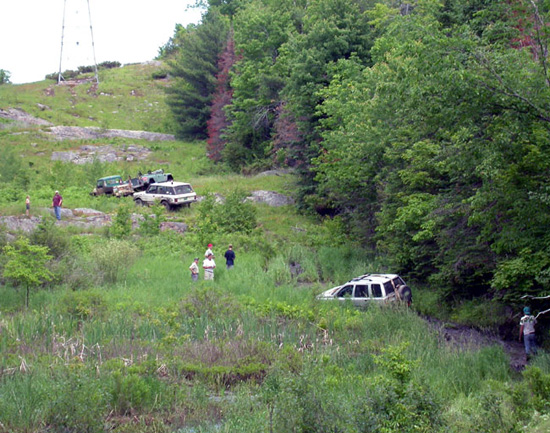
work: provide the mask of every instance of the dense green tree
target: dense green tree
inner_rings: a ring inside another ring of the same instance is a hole
[[[449,295],[475,296],[486,292],[492,279],[493,289],[522,288],[514,296],[531,289],[538,290],[548,279],[548,202],[546,198],[548,171],[548,131],[545,35],[541,31],[542,11],[518,9],[514,3],[494,4],[471,15],[472,21],[445,28],[438,2],[420,2],[407,16],[385,8],[378,8],[372,17],[384,30],[372,50],[374,66],[362,69],[355,59],[341,61],[334,75],[334,81],[324,94],[323,151],[316,163],[323,195],[330,198],[366,238],[391,255],[401,269],[449,287]]]
[[[324,199],[314,195],[315,186],[310,168],[310,160],[317,156],[319,151],[319,126],[320,112],[317,110],[323,99],[321,92],[329,83],[331,66],[334,62],[355,55],[358,61],[366,65],[370,63],[370,49],[372,45],[371,28],[366,10],[371,6],[369,1],[322,0],[308,4],[300,32],[284,46],[284,61],[288,66],[288,73],[282,93],[284,100],[288,102],[287,107],[296,121],[302,142],[293,144],[290,150],[292,158],[298,162],[300,178],[300,202],[321,211],[327,207]]]
[[[299,18],[304,2],[264,0],[257,0],[250,3],[236,14],[234,21],[236,50],[241,57],[233,69],[233,77],[231,83],[233,90],[232,102],[227,112],[232,122],[228,132],[229,143],[223,158],[235,169],[254,161],[266,158],[270,152],[270,141],[273,134],[273,127],[281,101],[280,92],[285,82],[285,69],[279,61],[281,47],[296,30],[300,23]]]
[[[53,276],[51,272],[47,267],[48,262],[54,257],[48,254],[49,250],[46,246],[31,245],[28,238],[21,237],[12,244],[6,245],[3,249],[6,259],[3,271],[3,276],[18,285],[22,285],[26,288],[25,306],[29,307],[30,292],[32,288],[37,287],[47,281],[51,281]]]
[[[206,138],[207,130],[207,122],[210,115],[210,105],[216,86],[216,75],[218,71],[218,58],[223,48],[227,38],[228,24],[226,19],[214,9],[204,15],[202,23],[198,25],[191,25],[184,31],[177,29],[176,40],[175,44],[179,47],[178,52],[174,60],[169,62],[169,72],[174,78],[173,83],[167,90],[167,102],[170,107],[177,124],[176,134],[182,138]]]

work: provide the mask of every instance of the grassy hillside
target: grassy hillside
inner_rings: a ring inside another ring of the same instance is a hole
[[[501,347],[456,345],[441,338],[440,334],[414,311],[403,306],[358,310],[345,303],[319,302],[315,297],[322,289],[362,273],[391,271],[391,262],[361,248],[348,238],[337,220],[322,221],[300,214],[293,206],[273,207],[240,203],[239,194],[265,188],[292,195],[293,175],[250,177],[227,173],[205,158],[204,143],[146,142],[125,139],[57,141],[45,134],[47,128],[4,123],[0,133],[3,155],[0,165],[0,214],[22,215],[25,195],[30,194],[34,209],[49,206],[54,189],[60,189],[68,208],[89,207],[111,213],[114,222],[110,228],[91,230],[56,224],[46,212],[36,232],[12,242],[22,234],[0,230],[2,284],[0,288],[0,431],[13,432],[339,432],[542,432],[550,429],[550,359],[542,353],[522,374],[509,368],[509,360]],[[151,78],[152,66],[135,65],[102,74],[96,97],[87,93],[86,85],[69,89],[45,83],[20,86],[0,86],[0,109],[16,107],[57,124],[169,131],[159,83]],[[217,205],[211,197],[191,208],[168,214],[162,209],[136,209],[130,199],[93,198],[88,194],[98,176],[163,167],[178,179],[190,181],[200,195],[219,193],[229,200]],[[153,151],[148,160],[77,165],[50,160],[53,151],[105,144],[116,146],[140,143]],[[201,257],[208,242],[213,242],[217,265],[214,281],[191,282],[188,269],[194,257]],[[187,223],[187,233],[159,232],[159,223],[168,220]],[[235,268],[226,271],[222,254],[231,242],[237,254]],[[139,229],[131,227],[130,212],[140,212],[145,221]],[[43,253],[52,256],[43,266],[37,258]],[[39,282],[26,278],[45,270]],[[417,298],[422,297],[422,288],[413,286]],[[53,87],[55,96],[44,96],[47,88]],[[50,106],[42,112],[36,102]]]
[[[164,103],[164,93],[162,88],[167,85],[166,80],[152,78],[152,74],[162,69],[161,65],[152,63],[129,65],[121,68],[101,70],[99,75],[100,83],[97,88],[93,83],[85,83],[78,85],[69,84],[58,86],[54,81],[48,80],[29,84],[0,86],[0,108],[20,108],[35,116],[49,121],[56,125],[77,126],[93,126],[102,128],[140,130],[155,132],[170,132],[170,124],[167,107]]]

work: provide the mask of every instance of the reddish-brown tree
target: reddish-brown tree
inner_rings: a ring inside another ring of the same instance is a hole
[[[230,85],[230,71],[232,67],[238,60],[235,51],[235,45],[232,30],[229,30],[228,37],[226,45],[220,56],[218,63],[218,70],[216,90],[212,101],[210,118],[207,123],[207,131],[208,135],[207,148],[209,158],[215,161],[221,161],[222,153],[226,143],[224,136],[224,132],[230,123],[225,113],[225,107],[231,103],[233,91]]]

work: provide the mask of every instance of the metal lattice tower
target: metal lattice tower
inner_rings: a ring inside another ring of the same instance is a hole
[[[62,25],[61,44],[60,57],[58,79],[58,85],[65,80],[62,74],[63,53],[64,49],[65,37],[66,21],[67,1],[71,2],[76,0],[64,0],[63,18]],[[90,7],[90,0],[86,0],[87,5],[88,21],[90,31],[91,43],[91,50],[93,55],[94,79],[98,85],[99,84],[99,80],[97,63],[95,53],[95,46],[94,41]],[[79,45],[79,42],[76,42],[77,46]]]

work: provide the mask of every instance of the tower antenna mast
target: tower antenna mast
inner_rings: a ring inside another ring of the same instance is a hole
[[[91,17],[90,0],[86,0],[87,2],[88,16],[89,28],[90,26],[91,44],[93,57],[94,67],[94,78],[97,84],[99,84],[98,70],[95,52],[95,46],[93,33],[93,29]],[[61,42],[60,57],[58,79],[58,84],[65,80],[62,74],[62,65],[64,42],[65,28],[66,8],[67,4],[67,0],[64,0],[63,16],[62,25]]]

